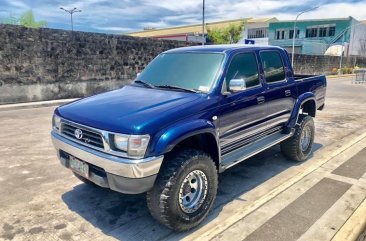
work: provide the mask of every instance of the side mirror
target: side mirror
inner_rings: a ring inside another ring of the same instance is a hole
[[[246,85],[245,80],[241,78],[242,79],[231,79],[229,83],[229,91],[232,92],[237,92],[242,91],[246,89]]]

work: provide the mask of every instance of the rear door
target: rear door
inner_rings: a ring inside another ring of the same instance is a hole
[[[242,91],[232,93],[223,97],[220,104],[219,111],[219,123],[220,143],[222,154],[229,152],[237,148],[243,144],[245,140],[252,136],[257,132],[263,131],[266,127],[265,119],[267,114],[267,110],[265,102],[265,89],[260,77],[257,57],[254,52],[246,52],[244,53],[238,53],[233,56],[226,73],[226,91],[229,91],[228,87],[231,79],[244,79],[245,83],[246,89]]]
[[[266,94],[265,96],[268,108],[268,128],[280,127],[285,125],[289,119],[296,99],[297,91],[296,85],[292,76],[291,70],[286,68],[284,63],[284,57],[280,51],[276,50],[264,50],[259,52],[262,67],[266,84]]]

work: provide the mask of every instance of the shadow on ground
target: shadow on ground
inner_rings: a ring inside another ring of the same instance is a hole
[[[89,184],[82,184],[74,187],[74,189],[64,194],[62,198],[69,208],[106,234],[120,240],[158,240],[163,239],[173,232],[156,222],[150,215],[147,208],[144,194],[138,195],[126,195],[118,193]],[[232,168],[220,175],[219,180],[220,180],[218,194],[214,207],[215,211],[207,218],[206,223],[216,218],[222,209],[223,205],[237,198],[241,195],[249,191],[273,177],[293,166],[299,165],[299,163],[287,161],[282,155],[279,149],[279,145],[274,147],[259,154]],[[314,152],[321,148],[322,144],[314,143]],[[195,232],[193,230],[186,233]]]

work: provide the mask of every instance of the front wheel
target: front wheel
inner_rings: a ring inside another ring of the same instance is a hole
[[[150,212],[154,218],[164,225],[176,231],[186,231],[196,226],[202,222],[212,208],[217,193],[218,179],[216,167],[212,158],[202,151],[193,149],[185,149],[168,154],[154,186],[152,190],[147,193],[147,202]]]
[[[299,119],[294,135],[288,139],[287,139],[281,143],[281,150],[285,157],[291,160],[301,162],[306,160],[311,154],[314,141],[315,131],[315,127],[314,122],[312,117],[307,115],[299,115]]]

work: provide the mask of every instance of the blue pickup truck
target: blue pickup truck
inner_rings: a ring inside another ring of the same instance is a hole
[[[218,186],[218,174],[262,151],[279,143],[284,156],[290,160],[301,162],[307,159],[311,153],[314,140],[314,125],[313,118],[318,110],[322,110],[325,104],[326,84],[325,76],[294,75],[288,54],[284,49],[270,46],[214,45],[189,47],[173,49],[160,54],[139,74],[133,83],[116,90],[81,99],[57,108],[54,113],[53,120],[52,140],[62,165],[70,169],[80,180],[127,194],[147,193],[147,203],[152,216],[167,227],[179,231],[188,230],[198,225],[208,214],[214,203]]]

